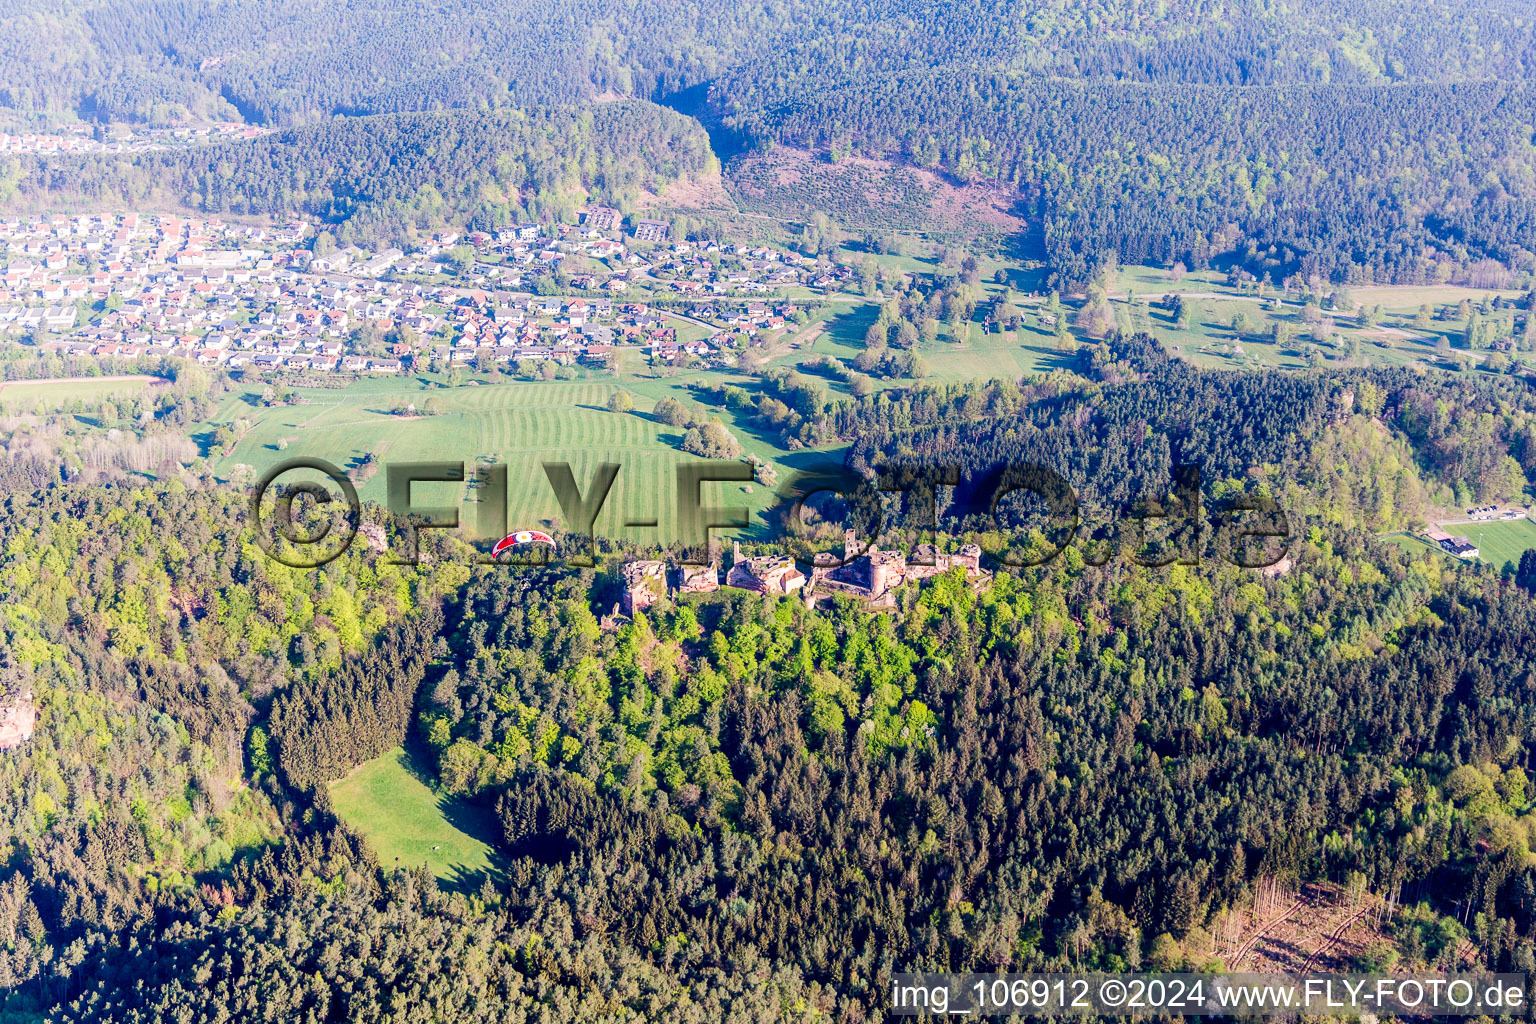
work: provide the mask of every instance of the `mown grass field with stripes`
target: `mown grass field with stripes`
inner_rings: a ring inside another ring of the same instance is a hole
[[[215,473],[225,478],[255,477],[298,455],[323,459],[346,471],[372,452],[386,468],[390,462],[463,460],[467,473],[490,460],[509,466],[508,528],[562,527],[559,506],[541,465],[546,462],[569,462],[584,493],[598,464],[616,461],[622,468],[596,525],[601,534],[667,543],[676,537],[676,466],[699,459],[680,450],[685,429],[661,424],[650,415],[656,402],[667,395],[692,402],[699,393],[697,386],[720,373],[690,372],[673,377],[649,377],[643,371],[614,381],[546,381],[437,387],[416,378],[364,380],[339,390],[301,389],[304,405],[265,407],[254,393],[231,395],[197,436],[206,446],[216,425],[229,423],[241,436],[231,456],[212,454]],[[754,528],[775,499],[771,489],[755,484],[717,483],[705,485],[705,505],[748,507]],[[460,502],[460,522],[477,524],[479,491],[466,484],[417,484],[412,495],[418,505]],[[711,406],[747,450],[784,468],[808,458],[790,459],[765,435],[757,434],[724,410]],[[386,501],[386,472],[381,470],[358,486],[361,499],[382,504]],[[440,415],[405,417],[391,411],[402,398],[421,408],[430,397],[442,404]],[[624,413],[608,412],[607,401],[619,389],[631,394],[636,409]],[[655,529],[625,525],[655,519]]]

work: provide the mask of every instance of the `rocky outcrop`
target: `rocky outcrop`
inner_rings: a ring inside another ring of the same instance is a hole
[[[23,691],[6,695],[0,702],[0,750],[8,750],[16,748],[30,739],[35,727],[38,711],[33,703],[31,691]]]

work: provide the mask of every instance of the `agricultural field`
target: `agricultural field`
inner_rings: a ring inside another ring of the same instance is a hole
[[[413,768],[410,755],[401,747],[356,767],[345,779],[330,784],[330,798],[337,815],[364,835],[386,871],[398,867],[412,868],[425,864],[438,879],[452,887],[474,891],[482,879],[497,872],[492,844],[497,828],[493,817],[486,809],[435,792]]]
[[[657,371],[627,363],[616,380],[447,385],[426,376],[360,381],[342,389],[296,389],[305,404],[265,407],[253,392],[231,397],[196,437],[207,446],[217,424],[231,424],[240,438],[231,456],[213,455],[214,472],[226,478],[258,477],[280,462],[298,456],[322,458],[344,470],[355,468],[370,452],[385,466],[394,461],[463,460],[467,471],[483,461],[506,462],[509,476],[508,526],[513,529],[558,526],[560,510],[540,464],[567,461],[583,489],[599,462],[617,462],[623,467],[596,525],[604,535],[665,543],[676,537],[676,465],[698,458],[680,451],[684,430],[654,421],[649,412],[663,396],[693,402],[700,386],[726,379],[751,386],[750,379],[720,371]],[[773,491],[758,484],[706,484],[704,503],[748,508],[754,526],[764,524],[760,514],[774,503]],[[418,504],[445,504],[461,499],[460,521],[473,526],[478,496],[468,484],[420,484],[413,491]],[[787,468],[784,453],[723,410],[713,408],[748,452]],[[361,499],[382,504],[386,497],[386,473],[381,470],[357,484]],[[410,402],[422,409],[430,398],[442,405],[438,415],[403,416],[392,411],[398,403]],[[621,413],[607,411],[607,400],[618,389],[631,393],[636,409]],[[629,527],[625,524],[656,519],[657,527]]]
[[[140,375],[127,376],[93,377],[64,379],[11,381],[0,383],[0,411],[13,413],[36,411],[40,406],[46,411],[53,411],[79,401],[90,403],[123,397],[165,383],[158,378]]]

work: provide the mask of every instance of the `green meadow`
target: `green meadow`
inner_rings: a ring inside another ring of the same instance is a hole
[[[1418,557],[1426,553],[1436,554],[1448,559],[1452,557],[1437,545],[1431,543],[1420,537],[1404,532],[1396,532],[1380,535],[1379,539],[1386,543],[1399,548],[1413,556]]]
[[[985,332],[983,325],[976,321],[967,338],[956,342],[945,327],[938,341],[915,350],[928,369],[925,381],[951,383],[972,380],[1013,379],[1075,365],[1075,357],[1056,350],[1052,333],[1031,324],[1015,332]],[[771,359],[772,364],[798,367],[825,356],[835,357],[849,366],[864,349],[864,335],[876,318],[879,309],[871,303],[836,308],[822,319],[812,342]],[[914,383],[910,379],[882,380],[874,378],[875,387],[908,387]],[[844,382],[827,380],[828,391],[845,397],[849,392]],[[1036,320],[1032,311],[1026,319]],[[813,369],[805,371],[818,377]]]
[[[398,867],[412,868],[425,864],[439,880],[473,889],[479,879],[496,872],[492,844],[496,827],[493,815],[488,810],[435,792],[412,770],[409,755],[401,747],[356,767],[346,778],[330,785],[330,798],[337,815],[364,835],[386,871]]]
[[[1053,334],[1030,323],[1016,331],[984,333],[982,324],[973,324],[970,339],[957,342],[945,340],[918,350],[928,367],[929,379],[950,383],[976,379],[1016,379],[1029,375],[1078,366],[1076,355],[1059,351],[1055,346]],[[1027,314],[1025,319],[1033,321],[1035,317]]]
[[[437,386],[437,382],[415,377],[359,381],[342,389],[298,389],[304,404],[266,407],[253,392],[230,396],[197,436],[207,445],[217,424],[229,424],[241,433],[231,456],[214,455],[214,470],[223,477],[258,476],[292,457],[319,457],[346,471],[372,452],[380,464],[413,461],[464,461],[467,475],[477,466],[494,461],[509,467],[508,529],[560,526],[560,509],[541,465],[546,462],[568,462],[583,492],[600,462],[617,462],[621,469],[596,525],[601,534],[667,543],[676,538],[676,467],[699,459],[680,450],[685,430],[655,421],[650,411],[664,396],[690,402],[724,379],[756,391],[752,378],[720,371],[652,371],[635,358],[616,379]],[[752,526],[763,525],[763,513],[777,501],[771,489],[756,483],[705,483],[702,498],[705,505],[747,508]],[[816,455],[805,451],[793,458],[775,446],[773,438],[711,403],[705,408],[728,426],[747,452],[779,465],[780,476]],[[476,525],[479,493],[471,484],[426,483],[412,488],[417,505],[459,504],[461,523]],[[382,469],[357,485],[362,500],[385,503],[387,473]],[[402,416],[391,411],[402,399],[422,408],[430,397],[442,404],[440,415]],[[616,414],[605,407],[610,396],[620,389],[631,394],[635,410]],[[654,520],[654,527],[628,525]]]
[[[1254,291],[1228,287],[1225,273],[1209,269],[1175,278],[1168,270],[1138,266],[1119,269],[1112,292],[1118,311],[1125,316],[1128,296],[1135,296],[1129,313],[1136,330],[1147,330],[1179,357],[1209,368],[1303,368],[1306,364],[1305,347],[1311,344],[1310,327],[1301,319],[1302,303],[1294,293],[1287,300],[1281,288],[1270,287],[1262,298]],[[1416,321],[1420,306],[1427,303],[1436,313],[1467,298],[1476,308],[1496,297],[1513,300],[1524,293],[1509,291],[1492,291],[1452,285],[1359,287],[1348,289],[1348,303],[1381,308],[1381,318],[1374,326],[1361,328],[1351,314],[1340,314],[1329,326],[1342,343],[1316,345],[1328,362],[1355,360],[1369,365],[1396,366],[1419,364],[1442,367],[1448,362],[1436,349],[1443,338],[1455,354],[1468,354],[1479,362],[1487,353],[1465,353],[1462,337],[1466,321],[1454,316],[1446,320],[1435,318],[1422,328]],[[1179,329],[1170,313],[1150,304],[1173,292],[1186,295],[1188,326]],[[1291,340],[1280,346],[1266,337],[1276,323],[1290,328]],[[1247,322],[1241,333],[1232,330],[1233,315],[1241,313]]]
[[[77,401],[92,403],[134,394],[157,382],[157,378],[146,376],[129,377],[81,378],[41,381],[17,381],[0,383],[0,410],[7,412],[35,412],[40,404],[46,411],[52,411]]]

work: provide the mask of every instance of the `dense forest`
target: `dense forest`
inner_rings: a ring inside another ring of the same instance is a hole
[[[0,112],[7,131],[234,119],[275,129],[255,140],[120,155],[9,155],[0,164],[5,209],[194,208],[213,214],[318,218],[326,245],[401,243],[435,231],[565,219],[592,199],[632,212],[671,185],[788,145],[832,166],[874,157],[1008,192],[1043,251],[1061,369],[1019,380],[925,382],[941,336],[1024,321],[1006,266],[989,294],[978,257],[943,245],[931,273],[886,275],[871,257],[848,281],[879,303],[860,350],[700,379],[649,413],[696,455],[740,456],[738,436],[872,482],[951,467],[963,483],[931,511],[913,494],[876,540],[907,547],[941,516],[942,545],[978,544],[987,574],[956,569],[899,587],[881,610],[842,595],[818,603],[727,588],[618,615],[626,559],[656,552],[606,540],[594,565],[486,565],[459,536],[430,530],[419,565],[395,564],[369,532],[323,568],[290,569],[263,553],[240,480],[217,480],[209,461],[244,421],[208,425],[234,382],[181,360],[97,369],[153,370],[161,380],[129,396],[10,408],[0,425],[0,986],[0,1024],[15,1022],[758,1021],[883,1022],[895,971],[1201,970],[1227,967],[1264,894],[1323,885],[1379,912],[1378,942],[1348,967],[1536,971],[1536,550],[1503,566],[1464,561],[1390,532],[1423,525],[1436,508],[1527,502],[1536,487],[1536,396],[1516,374],[1324,365],[1297,372],[1200,370],[1118,319],[1107,292],[1119,262],[1228,268],[1323,301],[1326,282],[1444,283],[1480,264],[1489,284],[1536,270],[1536,20],[1523,0],[1409,6],[1391,0],[955,3],[950,0],[789,0],[771,5],[522,0],[318,4],[310,0],[19,0],[0,11]],[[453,877],[382,855],[332,785],[402,749],[434,813],[475,815],[489,866]],[[1047,467],[1073,489],[1083,528],[1064,541],[1024,498],[993,510],[989,491],[1020,463]],[[1262,498],[1286,512],[1285,563],[1264,573],[1235,564],[1220,528]],[[1176,505],[1197,468],[1204,511],[1156,545],[1202,556],[1151,564],[1136,516]],[[16,345],[0,378],[74,376],[76,360]],[[839,228],[810,208],[796,230],[803,252],[835,252]],[[785,532],[838,537],[834,499]],[[1085,344],[1070,334],[1060,292],[1082,288]],[[1493,343],[1467,304],[1468,351]]]
[[[142,199],[153,192],[210,209],[293,209],[347,219],[351,203],[384,206],[358,216],[362,237],[430,220],[436,187],[450,208],[480,224],[528,195],[512,196],[504,174],[485,167],[486,134],[510,133],[511,190],[568,192],[576,180],[609,196],[668,179],[705,159],[683,127],[632,106],[623,116],[596,114],[598,147],[613,153],[607,172],[567,114],[532,115],[571,145],[537,144],[513,122],[485,116],[485,110],[561,110],[622,96],[675,104],[710,123],[718,148],[792,144],[837,162],[852,154],[891,158],[970,181],[989,180],[1018,192],[1060,285],[1080,287],[1104,258],[1196,266],[1239,260],[1255,274],[1412,283],[1441,280],[1453,263],[1488,258],[1529,271],[1536,251],[1536,175],[1531,160],[1536,35],[1524,4],[1498,0],[1420,8],[1373,0],[1280,8],[1193,0],[1153,5],[833,2],[831,4],[621,5],[606,0],[319,6],[302,0],[216,4],[76,2],[64,7],[24,4],[0,20],[0,102],[22,124],[73,120],[175,122],[185,118],[324,125],[329,119],[452,109],[480,112],[465,122],[404,119],[314,132],[183,159],[146,159],[131,169],[24,161],[0,174],[0,195],[18,181],[63,199]],[[422,180],[421,154],[451,160],[469,172]],[[317,180],[293,167],[307,152],[330,154]],[[354,195],[330,170],[367,179],[374,194]],[[386,174],[381,149],[404,166]]]
[[[792,447],[849,443],[848,464],[865,474],[901,464],[957,466],[962,476],[986,486],[996,466],[1024,462],[1048,467],[1068,481],[1087,511],[1112,514],[1149,495],[1167,493],[1175,465],[1197,465],[1206,484],[1231,492],[1259,483],[1293,509],[1380,531],[1422,523],[1428,508],[1517,500],[1536,477],[1536,399],[1519,379],[1430,377],[1404,369],[1356,369],[1330,374],[1266,374],[1200,370],[1172,357],[1150,336],[1115,334],[1082,353],[1088,378],[1061,375],[1022,382],[998,381],[916,386],[857,397],[838,397],[818,376],[789,369],[769,370],[755,396],[729,384],[720,389],[718,399]],[[967,509],[983,499],[961,493],[956,508]],[[908,303],[921,315],[921,297]]]
[[[1218,257],[1234,258],[1257,276],[1424,283],[1447,279],[1440,264],[1473,255],[1529,269],[1536,249],[1536,198],[1531,129],[1534,93],[1526,85],[1302,85],[1233,89],[1202,85],[1063,82],[1023,76],[923,70],[900,75],[861,73],[797,97],[760,96],[758,81],[724,85],[730,123],[755,140],[796,144],[832,154],[867,153],[942,169],[962,180],[993,179],[1019,191],[1042,226],[1047,259],[1066,285],[1079,286],[1110,255],[1124,262],[1205,267]]]
[[[609,91],[640,97],[664,96],[720,77],[772,94],[796,93],[861,71],[972,68],[1074,78],[1239,85],[1331,82],[1517,80],[1531,76],[1535,38],[1525,5],[1513,0],[1408,8],[1382,0],[1330,0],[1297,8],[1187,0],[1150,6],[1123,0],[1076,5],[842,0],[774,5],[622,4],[601,0],[556,4],[541,0],[438,4],[427,8],[395,1],[337,6],[294,0],[200,4],[79,0],[49,5],[30,0],[9,7],[0,26],[0,104],[22,115],[79,114],[93,119],[165,121],[187,116],[239,116],[258,123],[287,124],[333,116],[469,107],[571,103]]]
[[[8,791],[0,882],[3,1012],[83,1021],[378,1020],[405,1007],[447,1019],[646,1020],[884,1019],[884,979],[895,969],[1142,969],[1210,966],[1259,887],[1333,881],[1405,908],[1388,933],[1404,963],[1445,967],[1467,953],[1499,970],[1536,971],[1536,875],[1531,866],[1536,614],[1529,568],[1454,567],[1437,554],[1382,545],[1369,531],[1409,483],[1478,486],[1485,448],[1530,455],[1530,397],[1499,384],[1406,373],[1214,374],[1171,361],[1146,339],[1113,337],[1095,353],[1091,395],[1052,382],[914,391],[861,411],[868,440],[849,454],[857,471],[899,461],[1045,460],[1103,504],[1164,493],[1174,463],[1198,462],[1211,492],[1260,488],[1293,503],[1292,569],[1271,579],[1215,559],[1195,565],[1090,564],[1086,548],[973,588],[958,571],[906,590],[888,614],[843,599],[823,608],[736,591],[658,607],[605,629],[619,583],[618,564],[519,571],[475,564],[459,542],[440,536],[422,567],[393,566],[363,543],[321,570],[285,569],[253,544],[241,494],[206,479],[47,481],[13,488],[0,517],[0,667],[6,690],[32,692],[40,715],[32,741],[0,756]],[[444,797],[476,802],[495,816],[500,870],[449,890],[421,869],[381,869],[366,841],[333,818],[327,782],[403,742],[422,749]],[[1401,460],[1399,479],[1378,479],[1369,460]]]
[[[19,177],[20,201],[75,202],[97,207],[189,206],[210,213],[285,216],[301,213],[327,221],[338,241],[379,245],[447,226],[491,229],[524,219],[569,219],[590,197],[633,208],[643,190],[660,191],[676,180],[709,172],[715,167],[707,138],[696,122],[650,103],[628,102],[530,112],[506,110],[473,113],[409,114],[345,119],[282,131],[251,142],[193,150],[145,153],[126,161],[108,157],[39,159]]]

